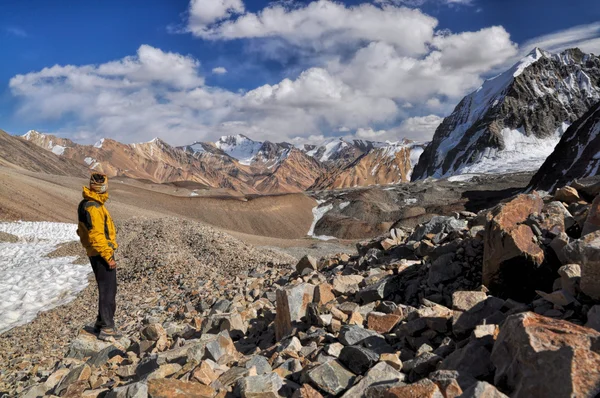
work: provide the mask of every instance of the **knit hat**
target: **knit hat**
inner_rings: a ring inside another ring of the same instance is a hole
[[[90,189],[94,192],[102,194],[107,192],[108,186],[108,179],[107,175],[99,172],[95,172],[91,174],[90,181]]]

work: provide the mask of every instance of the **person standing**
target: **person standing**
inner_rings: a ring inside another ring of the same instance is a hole
[[[104,173],[93,172],[90,178],[89,187],[83,187],[83,198],[78,207],[78,228],[77,232],[90,260],[98,287],[99,298],[97,319],[94,325],[94,331],[98,334],[98,338],[102,340],[118,339],[122,337],[115,326],[114,317],[116,306],[116,297],[117,287],[116,270],[117,266],[114,255],[118,247],[116,240],[116,231],[111,217],[104,204],[108,199],[108,178]]]

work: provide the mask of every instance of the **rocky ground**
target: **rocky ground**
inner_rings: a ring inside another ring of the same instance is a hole
[[[214,230],[181,221],[138,221],[125,227],[121,250],[120,318],[126,337],[116,342],[99,342],[92,333],[75,327],[93,319],[93,288],[68,305],[40,316],[33,323],[7,332],[0,341],[3,386],[9,394],[30,397],[46,395],[66,397],[386,397],[486,398],[517,397],[595,397],[600,391],[600,186],[575,185],[558,190],[554,196],[537,193],[518,195],[488,210],[435,217],[413,228],[399,227],[378,238],[358,243],[355,255],[341,254],[317,260],[308,256],[298,262],[285,255],[274,261],[275,254],[257,250]],[[60,329],[68,313],[72,318]]]

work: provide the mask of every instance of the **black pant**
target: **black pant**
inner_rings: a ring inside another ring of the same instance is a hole
[[[99,296],[98,313],[96,324],[102,328],[114,328],[114,316],[116,308],[116,294],[117,288],[116,269],[110,269],[106,261],[100,256],[89,257],[94,272],[98,287]]]

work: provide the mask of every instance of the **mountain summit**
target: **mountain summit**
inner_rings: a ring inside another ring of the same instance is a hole
[[[600,59],[592,54],[585,54],[578,49],[570,49],[558,54],[551,54],[537,48],[507,71],[492,79],[486,81],[479,89],[465,97],[457,106],[452,114],[443,121],[436,131],[432,142],[425,150],[413,172],[412,179],[416,180],[431,177],[439,178],[464,173],[496,173],[531,170],[536,170],[553,150],[564,131],[600,99]]]

